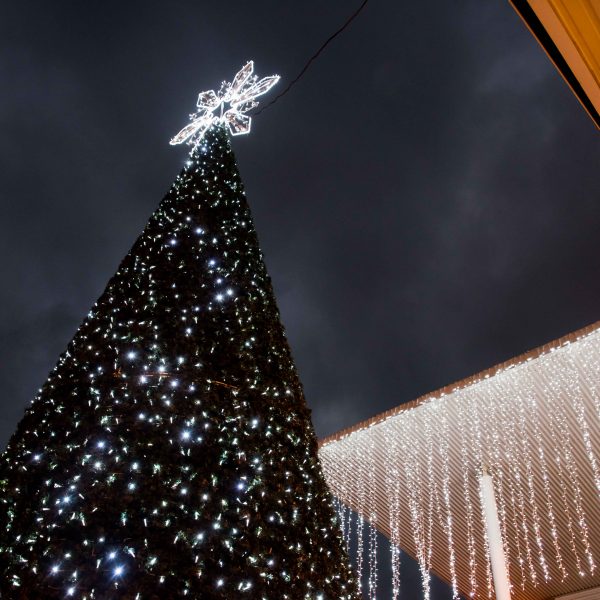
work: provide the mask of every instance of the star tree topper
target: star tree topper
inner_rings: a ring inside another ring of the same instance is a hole
[[[200,92],[197,103],[198,110],[190,115],[191,122],[169,141],[172,146],[186,142],[196,148],[209,127],[214,124],[220,124],[227,125],[232,135],[240,135],[249,133],[251,128],[251,117],[245,114],[259,105],[255,98],[264,94],[272,88],[280,79],[277,74],[259,79],[254,73],[254,62],[249,60],[238,72],[231,83],[223,82],[218,92],[211,90]]]

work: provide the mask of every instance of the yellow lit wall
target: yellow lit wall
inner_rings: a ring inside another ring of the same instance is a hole
[[[532,33],[537,39],[596,124],[600,129],[600,0],[511,0],[511,4],[523,19]]]

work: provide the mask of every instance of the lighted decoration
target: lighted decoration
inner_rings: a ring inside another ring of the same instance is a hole
[[[169,141],[172,146],[186,142],[194,147],[198,144],[211,126],[220,124],[228,127],[231,134],[236,135],[249,134],[251,127],[251,118],[247,113],[258,105],[256,98],[268,92],[280,79],[277,74],[259,79],[254,73],[254,62],[249,60],[238,72],[231,83],[224,81],[218,91],[210,90],[201,92],[198,97],[197,104],[198,110],[190,116],[191,122]]]
[[[358,600],[358,592],[317,455],[317,444],[303,392],[279,317],[277,306],[225,127],[220,122],[210,128],[87,317],[24,416],[0,461],[0,597],[12,600],[102,600],[112,598],[139,600],[207,599]]]
[[[392,600],[402,598],[399,545],[408,549],[419,562],[425,599],[430,599],[430,575],[434,565],[452,585],[454,597],[484,598],[493,596],[493,583],[479,481],[485,464],[494,478],[499,521],[514,596],[555,597],[555,593],[531,594],[536,587],[551,586],[554,582],[571,581],[572,589],[595,586],[600,545],[595,526],[600,508],[600,328],[576,341],[442,395],[428,399],[418,407],[384,417],[379,421],[323,445],[319,451],[325,475],[336,498],[344,540],[354,552],[359,579],[370,582],[377,577],[378,563],[374,525],[387,531],[391,540]],[[376,597],[369,588],[368,598]]]

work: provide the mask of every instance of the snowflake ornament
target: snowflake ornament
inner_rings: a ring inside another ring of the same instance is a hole
[[[253,61],[249,61],[238,72],[231,83],[223,82],[218,92],[211,90],[199,93],[197,104],[198,110],[190,116],[191,122],[169,141],[172,146],[186,142],[194,148],[198,145],[206,131],[214,124],[220,124],[227,125],[232,135],[240,135],[249,133],[251,128],[251,117],[246,114],[258,105],[256,98],[264,94],[272,88],[280,79],[279,75],[274,75],[260,79],[253,73],[254,65]]]

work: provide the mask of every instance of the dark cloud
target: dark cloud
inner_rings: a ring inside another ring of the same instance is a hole
[[[600,319],[598,132],[507,2],[443,1],[426,5],[388,1],[370,3],[357,21],[333,43],[292,91],[256,119],[252,136],[236,139],[234,145],[282,312],[319,435],[325,435]],[[350,7],[310,0],[301,4],[281,2],[35,2],[5,3],[0,10],[0,165],[2,282],[0,336],[1,441],[4,445],[26,405],[181,167],[186,153],[166,143],[185,121],[197,93],[232,75],[248,58],[255,58],[260,75],[279,71],[287,81],[345,17]]]

